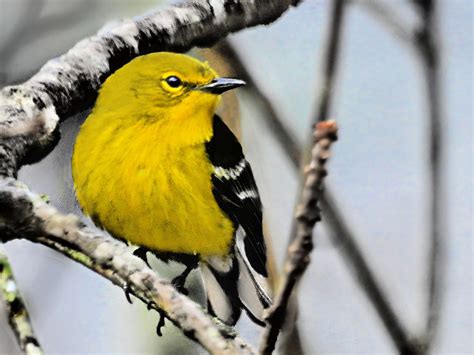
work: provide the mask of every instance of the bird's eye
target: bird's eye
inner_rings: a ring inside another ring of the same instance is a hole
[[[165,79],[168,85],[173,88],[177,88],[181,86],[182,84],[182,82],[178,77],[174,76],[170,76]]]

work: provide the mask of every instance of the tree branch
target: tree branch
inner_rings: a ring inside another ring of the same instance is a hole
[[[22,165],[36,162],[49,153],[58,139],[58,125],[59,121],[91,105],[102,82],[112,73],[136,56],[160,50],[183,51],[197,45],[209,45],[230,33],[244,28],[272,22],[291,6],[297,4],[298,0],[211,0],[207,1],[196,0],[167,7],[145,16],[131,20],[124,20],[111,26],[107,26],[96,35],[80,42],[65,54],[46,63],[37,74],[23,84],[3,88],[0,92],[0,176],[6,177],[0,183],[0,232],[4,241],[17,238],[23,238],[46,245],[61,252],[95,271],[121,287],[126,285],[127,290],[146,302],[153,308],[163,310],[167,317],[189,337],[196,340],[212,353],[253,353],[252,349],[228,329],[217,325],[198,305],[179,293],[165,280],[160,279],[140,260],[129,253],[126,247],[82,226],[75,217],[62,215],[31,192],[22,184],[13,179]]]
[[[333,238],[341,246],[340,250],[344,256],[344,260],[349,264],[354,275],[377,312],[396,347],[401,354],[412,354],[418,352],[418,345],[410,339],[405,329],[371,270],[356,242],[356,238],[349,228],[331,192],[328,188],[326,192],[321,199],[321,204],[323,212],[332,231]],[[319,99],[316,105],[316,113],[314,117],[314,123],[321,122],[328,118],[331,107],[331,100],[334,88],[336,74],[339,57],[340,41],[342,34],[345,13],[347,4],[346,0],[335,0],[332,9],[331,24],[324,54],[323,69],[323,82]]]
[[[27,309],[23,300],[16,282],[13,275],[12,270],[7,257],[1,248],[0,251],[0,302],[2,298],[6,308],[7,316],[10,326],[16,338],[18,344],[22,352],[27,355],[41,355],[43,352],[37,339],[34,333]]]
[[[18,168],[29,160],[25,159],[32,150],[40,150],[51,143],[51,137],[57,126],[60,117],[65,118],[91,105],[102,82],[112,73],[136,56],[160,50],[183,51],[197,45],[209,45],[224,37],[229,33],[248,27],[269,23],[275,20],[292,5],[296,4],[297,0],[211,0],[207,1],[196,0],[161,9],[149,15],[133,20],[124,20],[112,26],[107,26],[96,35],[81,41],[67,53],[46,63],[39,72],[24,84],[4,88],[0,93],[0,175],[15,177]]]
[[[305,170],[306,177],[300,202],[295,216],[296,224],[296,234],[288,249],[288,253],[285,265],[282,286],[266,318],[267,324],[263,334],[260,350],[262,354],[271,354],[274,350],[278,335],[284,323],[288,304],[292,293],[294,289],[310,262],[309,255],[313,248],[312,233],[315,223],[321,220],[320,210],[318,206],[323,180],[327,174],[326,167],[326,162],[330,155],[330,147],[337,138],[337,124],[333,121],[318,123],[314,135],[315,139],[310,163]]]
[[[364,256],[357,242],[357,237],[347,224],[339,203],[335,200],[329,186],[325,186],[325,193],[320,197],[322,210],[324,216],[323,223],[327,224],[337,245],[341,246],[340,251],[349,265],[353,275],[374,307],[400,353],[419,353],[423,347],[415,340],[410,338],[407,331],[402,324],[386,296]],[[325,61],[323,73],[325,77],[317,105],[317,111],[314,116],[316,121],[323,120],[329,115],[330,105],[327,101],[332,95],[336,71],[339,45],[329,43],[339,41],[343,14],[341,7],[343,1],[337,0],[340,4],[334,4],[332,10],[332,17],[339,17],[330,22],[331,29],[328,33],[328,39],[325,52],[323,54]],[[269,127],[276,133],[275,137],[295,170],[299,170],[303,150],[298,142],[284,127],[283,120],[273,107],[271,101],[254,82],[250,81],[251,85],[249,87],[262,102],[262,106],[266,112],[264,116]],[[223,48],[224,53],[231,53],[226,57],[235,63],[231,64],[236,70],[237,75],[248,80],[250,76],[242,62],[236,54],[231,45],[227,43]],[[335,26],[338,22],[339,26]]]
[[[25,185],[11,178],[0,180],[0,229],[2,233],[2,242],[22,238],[51,247],[94,271],[145,302],[152,308],[160,310],[191,339],[197,341],[212,354],[250,354],[254,351],[231,330],[214,321],[198,304],[176,291],[169,281],[158,277],[141,259],[133,255],[130,250],[122,243],[88,228],[81,224],[76,216],[60,214],[55,208],[45,203],[40,197],[29,191]]]

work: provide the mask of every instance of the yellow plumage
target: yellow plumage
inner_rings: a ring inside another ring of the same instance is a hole
[[[166,102],[174,102],[179,93],[162,80],[177,73],[196,85],[207,83],[217,76],[207,65],[179,54],[159,53],[137,58],[111,76],[103,85],[94,109],[82,127],[76,141],[72,163],[74,183],[78,200],[84,211],[102,224],[110,233],[153,250],[205,255],[227,255],[234,233],[232,223],[223,213],[214,199],[210,178],[213,168],[206,156],[204,142],[209,141],[212,135],[212,119],[219,96],[199,91],[190,91],[185,99],[171,107]],[[136,91],[139,87],[140,96]]]
[[[186,270],[171,282],[182,291],[186,278],[191,269],[201,266],[210,312],[228,324],[235,324],[244,308],[257,323],[265,309],[271,302],[265,291],[266,259],[261,220],[261,204],[250,166],[244,157],[240,143],[215,113],[221,93],[244,84],[240,79],[220,78],[207,64],[181,54],[157,53],[138,57],[110,76],[103,84],[92,112],[80,129],[73,152],[72,167],[76,196],[84,212],[114,236],[128,241],[140,247],[135,253],[146,260],[146,251],[151,251],[165,260],[174,260],[186,264]],[[243,239],[244,247],[240,250],[236,238]]]

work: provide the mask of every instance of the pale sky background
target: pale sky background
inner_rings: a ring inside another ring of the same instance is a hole
[[[416,55],[359,7],[354,5],[349,7],[332,115],[340,124],[340,137],[329,165],[328,183],[341,205],[367,258],[405,324],[414,332],[422,330],[425,314],[425,285],[427,245],[427,124],[424,85]],[[129,306],[123,292],[84,268],[45,248],[23,241],[6,244],[20,286],[32,313],[33,322],[46,353],[169,353],[192,354],[197,352],[181,335],[178,342],[172,335],[179,332],[167,326],[164,338],[157,338],[154,329],[158,318],[137,302]],[[443,266],[446,272],[439,337],[434,348],[436,353],[464,354],[473,352],[472,192],[473,6],[471,0],[439,0],[442,47],[446,178],[447,185],[445,259]],[[320,86],[321,54],[327,26],[329,1],[307,0],[273,24],[243,31],[230,37],[258,83],[270,97],[287,125],[303,143],[307,134],[317,92]],[[348,270],[341,254],[319,226],[315,232],[316,247],[300,290],[300,324],[303,343],[308,354],[345,353],[395,353],[394,349],[376,314]],[[107,19],[137,15],[157,4],[152,1],[47,1],[39,18],[65,18],[64,13],[82,11],[63,23],[42,27],[46,32],[22,37],[26,44],[5,61],[4,45],[22,22],[26,1],[0,0],[0,57],[1,79],[8,82],[25,78],[48,59],[65,51],[78,40],[97,31]],[[252,99],[242,90],[239,94],[244,132],[244,148],[253,167],[262,196],[275,250],[280,263],[283,259],[297,186],[297,177],[263,124],[261,114]],[[53,203],[65,211],[75,211],[69,167],[71,145],[80,120],[78,116],[63,127],[63,139],[53,154],[38,165],[24,168],[19,176],[36,191],[48,194]],[[16,349],[6,322],[0,319],[0,353],[11,353]],[[409,24],[417,19],[403,0],[388,1]],[[245,319],[239,324],[244,336],[255,341],[258,330]]]

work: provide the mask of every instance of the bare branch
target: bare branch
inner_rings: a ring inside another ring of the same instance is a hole
[[[417,48],[420,56],[425,78],[428,108],[429,128],[428,132],[429,148],[430,189],[431,195],[429,233],[430,247],[428,261],[429,265],[428,286],[428,301],[424,340],[428,352],[438,331],[439,313],[441,302],[441,291],[443,280],[443,248],[446,237],[446,228],[445,224],[446,214],[443,208],[445,204],[443,192],[443,144],[444,140],[443,133],[442,100],[440,86],[440,63],[438,31],[436,17],[436,0],[412,0],[420,13],[423,21],[422,26],[417,33]]]
[[[107,26],[96,35],[80,42],[65,54],[46,63],[38,73],[25,83],[17,86],[4,88],[0,93],[0,175],[15,177],[18,169],[32,150],[40,150],[51,143],[51,137],[56,128],[60,117],[64,118],[91,104],[101,83],[114,71],[138,55],[161,50],[184,51],[196,45],[209,45],[224,37],[229,33],[248,27],[269,23],[275,20],[296,1],[288,0],[263,0],[259,1],[239,0],[220,0],[206,1],[195,0],[161,9],[149,15],[133,20],[124,20],[112,26]]]
[[[19,290],[6,254],[0,248],[0,301],[3,300],[6,308],[8,321],[15,336],[18,344],[22,352],[27,355],[41,355],[43,352],[37,339],[34,333],[27,309]]]
[[[3,242],[14,239],[24,238],[28,240],[46,245],[79,262],[144,301],[152,308],[160,310],[190,338],[196,341],[213,354],[250,354],[254,351],[232,331],[213,321],[199,305],[175,290],[168,280],[159,278],[141,259],[133,255],[124,244],[82,225],[76,216],[60,214],[55,208],[47,204],[38,196],[29,191],[25,185],[11,178],[0,180],[0,229],[2,233]]]
[[[375,308],[400,352],[415,353],[420,349],[416,341],[411,342],[407,333],[387,298],[358,245],[356,236],[345,221],[344,213],[339,209],[340,204],[334,199],[330,187],[326,185],[325,192],[321,197],[321,204],[324,217],[323,222],[328,225],[332,232],[332,236],[337,244],[341,246],[340,250],[343,254],[344,258],[351,267],[354,277],[358,282]],[[294,153],[303,151],[300,146],[283,126],[283,120],[275,111],[269,99],[265,97],[260,88],[253,82],[250,87],[256,97],[262,100],[268,125],[274,128],[282,139],[277,139],[288,159],[292,164],[295,170],[299,170],[299,159],[294,158]],[[245,66],[237,56],[229,56],[230,60],[236,61],[234,68],[238,76],[244,78]],[[231,45],[227,42],[225,46],[229,46],[231,50],[235,53]],[[274,120],[281,123],[277,125],[273,125]],[[281,144],[286,141],[291,145]],[[224,49],[224,53],[229,51]]]
[[[344,260],[349,264],[354,276],[373,305],[386,328],[399,352],[405,354],[417,353],[418,349],[416,343],[412,342],[398,317],[375,277],[356,242],[356,238],[347,225],[345,219],[332,195],[328,187],[321,197],[321,204],[324,217],[330,228],[334,239],[341,246],[340,250],[344,256]],[[340,43],[343,27],[346,4],[345,0],[335,0],[333,4],[330,28],[324,54],[322,87],[316,106],[316,113],[314,117],[314,124],[326,120],[329,116],[339,56]]]
[[[323,223],[328,225],[337,244],[341,246],[340,250],[350,266],[354,276],[372,303],[400,353],[416,353],[422,350],[417,341],[410,339],[407,333],[369,266],[358,245],[357,238],[345,221],[344,215],[333,197],[330,187],[326,185],[325,192],[321,197],[321,204],[324,217]],[[332,21],[328,35],[331,39],[327,43],[327,49],[323,55],[325,58],[323,86],[322,92],[319,97],[317,114],[315,114],[316,121],[327,118],[330,107],[330,98],[333,90],[327,87],[333,87],[338,55],[336,49],[340,46],[330,43],[340,39],[340,30],[334,24],[341,24],[343,13],[340,7],[343,2],[334,5],[331,16],[339,18]],[[288,159],[296,170],[299,170],[302,149],[300,145],[289,133],[282,123],[284,120],[277,114],[270,101],[252,80],[250,87],[257,98],[262,100],[266,115],[268,126],[277,132],[276,137]],[[227,42],[225,46],[224,53],[232,53],[227,57],[236,62],[232,65],[236,70],[237,76],[250,80],[244,65]]]
[[[297,209],[295,218],[296,222],[296,235],[288,249],[281,289],[275,299],[274,305],[270,309],[266,318],[267,324],[263,334],[260,350],[262,354],[271,354],[274,350],[278,335],[284,323],[288,304],[294,288],[306,269],[310,261],[309,255],[313,248],[312,233],[314,225],[321,219],[320,210],[318,206],[323,180],[327,174],[326,167],[326,162],[330,156],[330,147],[337,138],[337,124],[333,121],[327,121],[318,124],[314,133],[315,140],[310,163],[305,169],[306,177],[300,203]]]

